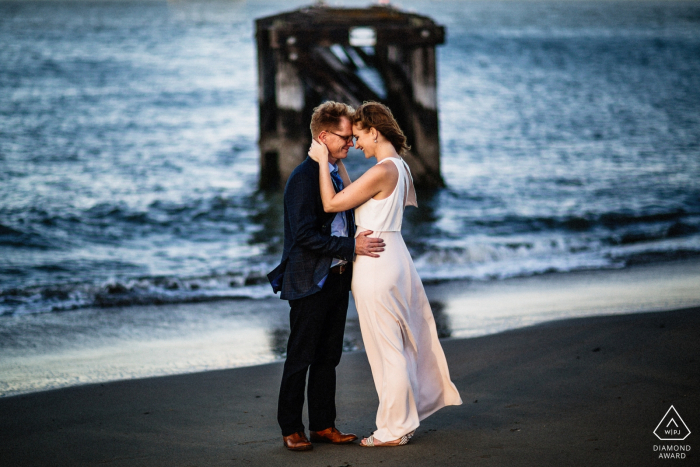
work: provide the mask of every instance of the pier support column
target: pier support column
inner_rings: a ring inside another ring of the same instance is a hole
[[[414,48],[410,53],[411,79],[413,94],[413,111],[411,117],[413,133],[413,152],[419,155],[422,170],[419,176],[419,185],[428,186],[442,186],[443,182],[440,173],[440,157],[438,115],[435,49],[432,47]]]
[[[264,188],[277,188],[285,182],[295,167],[304,160],[310,143],[309,122],[305,120],[304,110],[306,99],[303,82],[298,69],[289,59],[285,50],[272,50],[271,59],[259,56],[259,78],[260,138],[259,142],[260,152],[260,186]]]
[[[255,20],[258,51],[260,133],[260,188],[278,188],[283,186],[294,168],[305,159],[311,140],[309,125],[313,108],[328,100],[338,100],[354,106],[369,100],[382,102],[391,109],[413,149],[405,157],[411,169],[416,185],[423,187],[439,187],[444,185],[440,172],[440,147],[439,143],[435,46],[444,42],[444,28],[425,16],[402,12],[390,6],[376,6],[365,9],[332,8],[318,5]]]

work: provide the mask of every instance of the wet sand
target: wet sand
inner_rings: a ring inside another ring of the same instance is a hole
[[[68,312],[3,317],[0,329],[0,397],[84,384],[225,369],[269,363],[282,360],[289,331],[287,302],[276,298],[255,300],[226,300],[211,302],[73,310]],[[586,316],[680,309],[700,306],[700,257],[688,260],[643,265],[617,270],[580,271],[489,281],[454,281],[426,284],[426,292],[431,302],[441,337],[463,338],[477,337],[558,319]],[[343,347],[347,350],[363,350],[357,314],[351,299]]]
[[[697,433],[678,443],[659,441],[652,432],[672,403],[693,433],[700,425],[700,307],[685,310],[565,319],[477,338],[444,340],[443,344],[454,381],[465,402],[462,406],[445,408],[423,422],[411,444],[400,448],[361,448],[355,444],[346,446],[316,445],[313,451],[296,453],[284,450],[275,417],[277,392],[282,369],[281,362],[244,368],[73,387],[0,399],[0,465],[62,466],[99,465],[148,466],[220,466],[243,465],[278,466],[417,465],[624,466],[663,465],[653,447],[664,444],[691,445],[681,465],[697,462]],[[345,353],[338,370],[338,427],[364,436],[372,431],[377,400],[364,352]]]

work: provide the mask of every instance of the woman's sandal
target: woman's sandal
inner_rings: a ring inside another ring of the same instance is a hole
[[[400,446],[408,444],[408,443],[413,436],[415,432],[415,430],[394,441],[387,442],[383,442],[379,441],[380,444],[375,444],[375,440],[373,435],[367,438],[365,438],[360,442],[360,446],[365,447],[393,447]]]

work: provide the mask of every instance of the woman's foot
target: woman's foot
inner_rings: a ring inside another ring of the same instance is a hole
[[[373,435],[367,438],[363,438],[360,443],[360,446],[367,447],[392,447],[406,445],[410,440],[414,434],[415,430],[398,439],[391,441],[385,442],[375,439]]]

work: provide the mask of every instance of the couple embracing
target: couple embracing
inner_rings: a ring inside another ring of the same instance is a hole
[[[434,319],[422,284],[400,232],[404,208],[408,205],[418,206],[409,168],[400,155],[409,149],[404,135],[389,109],[381,103],[366,102],[355,110],[343,103],[327,102],[314,109],[310,127],[313,139],[308,158],[290,174],[284,193],[284,246],[281,264],[268,275],[274,290],[290,303],[290,332],[278,403],[278,418],[285,446],[291,450],[310,450],[313,442],[344,444],[357,440],[356,435],[343,433],[335,427],[336,367],[340,361],[350,289],[356,304],[363,340],[379,399],[375,433],[359,442],[361,446],[398,446],[407,444],[422,420],[446,405],[458,405],[463,402],[450,378],[444,353],[439,342]],[[364,152],[366,158],[375,157],[378,163],[355,181],[351,181],[342,162],[353,145]],[[308,371],[308,409],[310,437],[306,437],[302,417]]]

